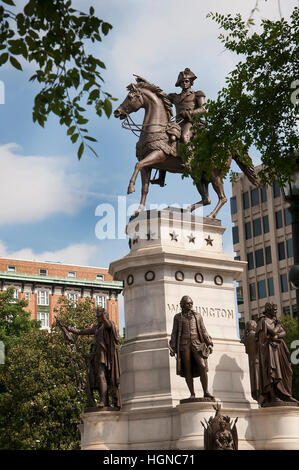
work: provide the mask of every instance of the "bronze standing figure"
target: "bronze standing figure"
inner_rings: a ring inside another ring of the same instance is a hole
[[[113,406],[117,408],[121,408],[121,401],[119,385],[120,373],[120,368],[118,344],[119,344],[117,331],[114,323],[109,318],[103,307],[98,307],[96,311],[97,319],[97,324],[91,328],[83,329],[79,329],[68,326],[63,326],[70,332],[77,335],[83,335],[94,336],[91,346],[90,353],[85,355],[88,359],[89,363],[88,378],[87,377],[88,384],[89,402],[89,406],[95,406],[93,394],[94,390],[98,390],[100,397],[99,408],[109,407],[109,396],[108,391],[111,391]]]
[[[263,395],[264,401],[262,406],[277,406],[289,404],[297,405],[297,401],[292,396],[292,369],[289,360],[289,352],[284,339],[286,332],[279,318],[277,318],[277,306],[272,303],[266,303],[264,313],[259,316],[257,323],[256,336],[258,347],[259,371],[259,393]]]
[[[259,389],[259,370],[258,351],[258,347],[256,335],[256,329],[257,325],[254,320],[251,320],[246,323],[245,335],[242,341],[245,346],[245,350],[248,355],[249,366],[251,389],[251,394],[253,398],[258,401],[263,400],[260,396]]]
[[[190,392],[190,400],[195,400],[194,383],[193,377],[200,377],[205,399],[214,400],[214,397],[208,392],[208,365],[207,360],[213,349],[213,343],[211,338],[206,331],[202,317],[193,310],[193,300],[188,296],[183,296],[180,303],[182,311],[174,316],[174,320],[170,343],[170,355],[174,357],[176,353],[177,365],[177,374],[185,378],[188,387]]]

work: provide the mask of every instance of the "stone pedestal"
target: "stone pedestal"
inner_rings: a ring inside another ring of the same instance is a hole
[[[128,225],[128,233],[131,240],[131,249],[129,254],[122,259],[111,263],[110,272],[115,279],[124,281],[126,341],[121,350],[121,364],[122,368],[121,389],[124,410],[148,409],[177,405],[180,399],[187,398],[189,393],[184,379],[176,375],[176,360],[169,355],[168,344],[173,324],[174,315],[180,311],[180,300],[183,295],[190,295],[194,303],[194,307],[203,317],[205,325],[214,343],[214,351],[209,360],[209,388],[211,393],[226,406],[236,405],[247,408],[253,404],[250,392],[247,355],[237,335],[236,314],[234,294],[234,282],[242,273],[245,263],[233,260],[222,251],[222,236],[225,229],[219,221],[192,216],[185,211],[171,211],[151,211],[142,213]],[[196,378],[195,383],[197,394],[202,395],[200,381]]]
[[[123,406],[122,411],[86,413],[82,415],[82,449],[203,449],[203,428],[200,421],[214,415],[213,403],[180,403],[181,399],[188,398],[189,392],[184,379],[176,375],[176,360],[169,355],[168,345],[173,324],[173,317],[180,309],[179,303],[183,295],[188,295],[193,299],[194,309],[202,315],[206,328],[214,343],[214,350],[208,361],[209,367],[209,390],[221,404],[223,413],[233,418],[238,416],[238,430],[241,449],[268,448],[279,448],[279,433],[285,433],[284,445],[299,446],[299,409],[295,408],[287,412],[289,419],[277,408],[273,411],[258,409],[258,404],[251,398],[248,358],[237,334],[237,323],[234,293],[234,281],[239,279],[247,263],[234,260],[223,252],[222,235],[225,230],[220,221],[190,215],[182,210],[144,212],[130,222],[127,228],[131,246],[130,253],[122,259],[111,263],[109,271],[114,278],[124,282],[125,317],[126,340],[121,349],[121,391]],[[283,423],[290,422],[293,430],[287,432],[284,423],[281,430],[274,426],[276,415],[282,417]],[[195,381],[196,396],[203,396],[200,381],[198,377]],[[265,437],[262,433],[264,417],[268,431]]]

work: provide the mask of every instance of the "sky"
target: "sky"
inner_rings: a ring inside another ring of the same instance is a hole
[[[56,117],[50,117],[44,128],[32,122],[32,109],[34,97],[39,90],[38,85],[28,81],[34,70],[33,65],[22,62],[23,72],[18,71],[7,64],[0,68],[0,79],[5,88],[5,103],[0,105],[0,256],[14,258],[104,267],[108,268],[110,262],[120,258],[128,253],[128,242],[124,234],[125,222],[124,209],[139,202],[141,185],[138,179],[134,195],[126,196],[127,185],[136,162],[135,150],[136,136],[121,127],[121,122],[112,116],[99,118],[91,110],[88,114],[90,134],[99,140],[94,146],[100,158],[86,152],[79,163],[76,156],[77,148],[70,141]],[[175,83],[179,72],[188,67],[198,76],[193,88],[203,90],[208,98],[216,98],[218,92],[225,84],[225,78],[240,59],[224,49],[218,37],[220,32],[217,25],[207,17],[208,11],[234,14],[240,12],[247,21],[257,0],[187,0],[183,1],[173,0],[73,0],[73,7],[86,11],[92,5],[97,16],[113,25],[113,29],[100,45],[88,49],[106,64],[103,89],[118,99],[114,109],[123,101],[127,93],[126,86],[134,80],[133,74],[137,74],[158,85],[166,92],[176,92]],[[189,204],[198,200],[197,190],[189,179],[181,180],[180,175],[167,175],[167,187],[151,186],[147,204]],[[116,237],[99,239],[98,223],[105,213],[105,207],[116,220]],[[279,19],[278,0],[259,1],[260,9],[253,14],[257,23],[263,18]],[[231,220],[228,202],[218,215],[227,229],[224,236],[224,251],[232,255]],[[283,16],[288,17],[297,0],[279,0]],[[216,203],[216,198],[211,188],[212,206],[204,209],[204,215],[208,214]],[[143,112],[139,111],[134,117],[135,122],[142,123]],[[226,196],[231,197],[231,186],[228,180],[225,184]],[[260,164],[259,155],[253,150],[252,156],[255,164]],[[122,301],[120,297],[121,325],[123,316]],[[27,2],[18,0],[17,5],[24,6]],[[238,171],[236,164],[232,169]]]

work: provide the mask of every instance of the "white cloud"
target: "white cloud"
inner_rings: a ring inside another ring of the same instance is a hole
[[[40,221],[55,213],[74,214],[83,206],[86,200],[83,189],[85,184],[79,174],[70,174],[67,167],[69,160],[64,157],[25,156],[15,152],[20,148],[15,144],[8,144],[0,147],[0,198],[1,202],[0,209],[0,224],[15,224]]]
[[[108,67],[106,77],[111,78],[116,93],[133,80],[132,74],[136,73],[161,86],[167,91],[173,89],[178,73],[186,67],[190,67],[199,78],[195,85],[201,87],[204,81],[205,89],[213,86],[209,92],[214,92],[224,85],[224,78],[240,59],[234,54],[224,51],[224,47],[218,38],[220,32],[217,23],[205,17],[210,11],[226,14],[230,13],[234,15],[239,12],[247,21],[256,2],[252,0],[242,2],[238,0],[210,0],[206,2],[202,0],[162,0],[129,0],[125,3],[121,0],[113,0],[113,10],[108,18],[112,23],[114,28],[110,34],[113,44],[106,53],[105,61]],[[259,9],[254,15],[257,25],[263,17],[275,20],[279,20],[279,11],[277,1],[273,0],[267,2],[260,0]],[[281,4],[282,14],[287,18],[296,4],[297,0],[290,0]],[[101,15],[105,15],[105,5],[101,5]],[[124,10],[121,19],[119,13]]]
[[[14,251],[9,251],[4,243],[0,239],[0,257],[6,258],[17,259],[32,261],[45,261],[60,262],[63,264],[86,265],[94,265],[95,259],[97,259],[96,253],[98,249],[96,246],[83,243],[72,244],[59,250],[51,251],[50,250],[38,253],[31,248],[24,248]]]

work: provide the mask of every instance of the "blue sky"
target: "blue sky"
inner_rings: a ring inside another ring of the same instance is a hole
[[[34,70],[33,66],[24,64],[22,73],[6,65],[0,69],[0,79],[5,83],[5,104],[0,105],[1,130],[0,137],[0,256],[108,267],[110,262],[123,256],[128,252],[128,244],[126,239],[98,240],[95,234],[95,226],[99,219],[95,214],[96,206],[105,203],[112,204],[117,215],[117,196],[125,196],[128,183],[136,161],[135,152],[136,136],[121,128],[120,120],[104,117],[100,119],[91,110],[89,126],[90,134],[99,140],[94,146],[100,157],[96,158],[91,154],[85,154],[79,163],[76,157],[76,147],[71,144],[64,129],[55,117],[50,117],[44,129],[32,122],[32,107],[34,97],[39,87],[27,81]],[[143,76],[167,92],[177,91],[174,85],[180,70],[189,67],[198,77],[193,88],[203,90],[208,98],[215,98],[218,92],[225,84],[225,76],[232,70],[238,59],[230,53],[224,51],[221,43],[217,38],[219,31],[217,25],[205,17],[209,11],[228,13],[241,12],[247,20],[256,1],[211,0],[207,3],[202,0],[126,0],[74,1],[74,7],[85,10],[92,4],[98,16],[113,25],[113,29],[98,47],[93,46],[90,51],[105,62],[107,69],[103,74],[105,81],[103,88],[119,99],[115,104],[115,109],[126,97],[126,86],[133,81],[133,73]],[[151,187],[147,203],[170,204],[175,203],[188,204],[198,200],[197,192],[190,180],[182,181],[179,175],[167,175],[167,188]],[[260,11],[255,14],[257,21],[262,17],[278,19],[279,15],[277,0],[260,1]],[[224,236],[225,252],[232,253],[230,212],[228,203],[218,214],[227,230]],[[293,0],[282,1],[281,6],[284,16],[288,16],[297,1]],[[140,184],[138,179],[135,193],[127,198],[127,206],[139,202]],[[142,122],[142,111],[134,116],[135,122]],[[231,195],[230,185],[228,181],[225,186],[227,196]],[[212,203],[216,204],[216,199],[211,189]],[[253,152],[255,163],[259,163],[258,156]],[[212,208],[206,208],[203,214],[207,214]],[[19,1],[18,5],[25,5],[25,1]]]

